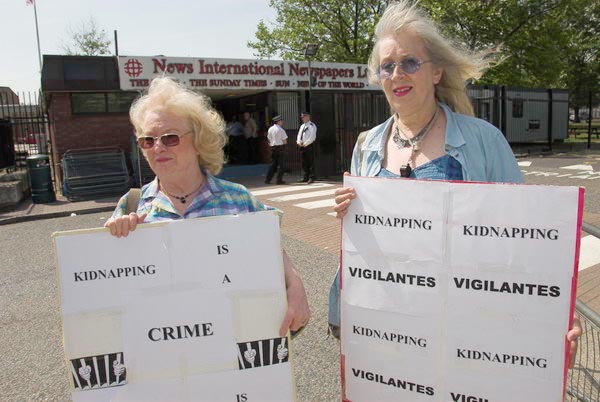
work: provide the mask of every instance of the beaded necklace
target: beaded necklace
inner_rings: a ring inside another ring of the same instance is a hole
[[[175,198],[183,204],[187,203],[187,198],[191,196],[191,195],[195,193],[202,187],[203,183],[201,183],[198,187],[191,192],[185,195],[181,196],[176,195],[169,193],[161,184],[161,191],[162,191],[171,197]]]
[[[403,177],[409,177],[412,172],[411,164],[416,152],[420,151],[420,144],[436,122],[439,115],[439,109],[437,106],[433,115],[426,125],[412,138],[407,138],[400,128],[396,116],[394,116],[395,124],[394,129],[393,140],[397,147],[401,149],[411,146],[412,150],[409,158],[406,164],[400,166],[400,175]]]

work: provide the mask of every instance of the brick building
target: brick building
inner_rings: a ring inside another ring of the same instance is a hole
[[[51,56],[45,55],[42,76],[42,87],[50,124],[52,155],[54,161],[59,161],[64,153],[71,149],[94,148],[117,146],[129,153],[131,149],[129,135],[133,132],[128,116],[129,106],[138,93],[121,91],[119,87],[116,59],[112,57],[70,56]]]
[[[300,167],[300,155],[294,141],[300,124],[299,113],[312,107],[313,119],[318,126],[317,169],[321,176],[336,174],[347,168],[341,161],[348,161],[356,137],[362,129],[372,126],[386,118],[388,109],[379,87],[370,87],[367,82],[365,65],[330,63],[313,63],[311,69],[315,77],[310,83],[307,62],[192,58],[140,57],[61,56],[45,55],[42,76],[42,88],[47,107],[51,134],[52,156],[56,164],[67,150],[111,146],[118,146],[128,154],[132,151],[132,128],[128,119],[128,111],[131,103],[140,92],[147,88],[152,78],[166,74],[177,79],[191,89],[200,91],[211,98],[214,106],[227,120],[248,111],[257,123],[263,151],[266,143],[264,137],[274,115],[283,114],[289,138],[287,164],[288,171],[297,171]],[[268,153],[261,152],[258,162],[268,162]]]

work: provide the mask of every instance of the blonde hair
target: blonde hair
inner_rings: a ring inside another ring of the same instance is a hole
[[[409,0],[402,0],[388,6],[375,28],[375,43],[369,59],[369,81],[373,84],[381,84],[375,72],[380,64],[379,53],[379,40],[385,37],[407,31],[416,35],[424,42],[426,50],[434,66],[443,69],[442,77],[435,87],[435,95],[437,100],[448,105],[453,111],[468,115],[474,115],[472,104],[466,92],[467,81],[471,79],[478,79],[489,66],[489,51],[475,54],[466,51],[443,36],[433,21],[418,7],[416,1],[413,5]]]
[[[198,154],[199,165],[213,175],[219,174],[225,161],[223,148],[226,143],[225,124],[220,114],[211,106],[210,99],[204,95],[190,91],[170,77],[160,77],[152,80],[147,94],[137,99],[130,108],[130,119],[137,133],[141,133],[141,126],[148,112],[159,109],[180,117],[189,119],[193,128],[194,144]]]

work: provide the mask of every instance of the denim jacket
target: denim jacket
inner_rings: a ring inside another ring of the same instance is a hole
[[[523,183],[523,178],[513,153],[502,133],[494,126],[484,120],[453,112],[446,104],[439,104],[446,115],[446,127],[445,136],[446,152],[453,157],[461,164],[464,181]],[[355,176],[375,176],[379,173],[384,156],[384,152],[388,133],[393,121],[392,117],[382,124],[370,130],[362,146],[362,164],[357,150],[355,146],[352,158],[351,169],[351,174]]]
[[[453,112],[446,104],[440,104],[446,118],[445,145],[447,154],[455,158],[462,166],[462,176],[464,181],[522,183],[523,177],[511,148],[501,132],[494,126],[483,120]],[[351,175],[376,177],[381,169],[388,132],[393,122],[393,117],[382,124],[371,129],[367,135],[362,146],[362,159],[356,144],[353,153],[351,167]],[[328,310],[330,329],[335,338],[339,337],[340,312],[339,307],[339,267],[330,289]]]

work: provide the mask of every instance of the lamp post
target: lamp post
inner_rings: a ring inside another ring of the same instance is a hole
[[[308,107],[308,113],[312,113],[311,109],[312,95],[312,80],[311,63],[311,59],[318,51],[320,45],[318,44],[310,43],[305,45],[304,54],[308,61],[309,77],[309,84]]]

